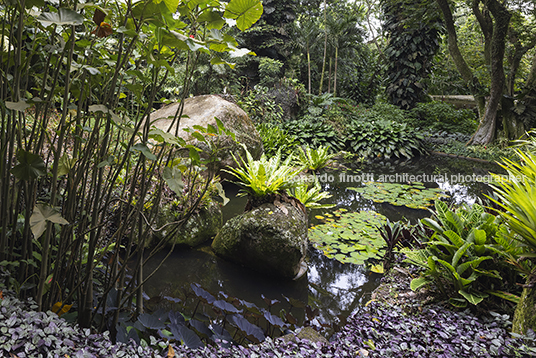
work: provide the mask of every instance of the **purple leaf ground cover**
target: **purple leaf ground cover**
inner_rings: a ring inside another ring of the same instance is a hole
[[[437,306],[419,306],[407,307],[389,306],[374,302],[365,307],[348,319],[348,323],[326,344],[297,339],[293,341],[267,338],[260,344],[245,347],[232,345],[228,348],[213,346],[191,349],[177,342],[168,342],[153,337],[148,345],[112,343],[107,332],[93,335],[90,330],[71,325],[51,312],[35,312],[36,306],[32,301],[22,302],[9,294],[4,294],[4,299],[0,300],[0,356],[25,358],[54,357],[137,357],[167,357],[169,350],[168,345],[172,344],[177,357],[262,357],[324,357],[329,358],[366,356],[371,357],[435,357],[439,358],[488,357],[536,357],[534,337],[512,338],[506,328],[509,323],[506,316],[495,314],[485,318],[477,318],[468,312],[453,312]]]

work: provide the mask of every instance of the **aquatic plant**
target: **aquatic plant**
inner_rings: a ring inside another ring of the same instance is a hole
[[[404,184],[384,182],[368,182],[362,187],[350,187],[346,189],[355,191],[361,194],[362,198],[378,202],[386,202],[398,206],[404,206],[415,209],[427,209],[435,201],[441,198],[446,198],[449,196],[444,194],[440,188],[426,188],[423,183],[417,182],[409,184]]]
[[[234,182],[243,188],[239,194],[240,196],[250,195],[254,197],[263,197],[287,190],[298,185],[294,178],[304,168],[295,168],[290,165],[293,159],[292,155],[282,162],[281,158],[281,151],[278,151],[274,156],[268,159],[264,153],[259,160],[254,160],[248,150],[244,147],[246,155],[246,162],[239,156],[240,161],[233,155],[234,160],[238,164],[238,168],[223,169],[227,172],[235,176],[238,180]]]
[[[395,222],[391,222],[387,219],[386,223],[377,227],[380,235],[385,242],[386,246],[385,254],[382,260],[384,271],[388,271],[395,258],[395,252],[404,247],[411,247],[419,244],[414,228],[401,221]]]
[[[309,229],[309,238],[315,247],[323,252],[325,256],[335,259],[343,263],[363,264],[370,259],[381,259],[384,254],[385,243],[378,231],[376,227],[387,221],[385,217],[373,211],[347,212],[343,209],[335,210],[332,215],[328,213],[321,216],[316,216],[319,220],[324,220],[324,223],[314,226]]]

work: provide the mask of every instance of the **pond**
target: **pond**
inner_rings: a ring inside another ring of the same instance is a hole
[[[150,297],[161,296],[179,297],[182,291],[194,282],[214,293],[222,292],[253,303],[260,307],[265,307],[262,296],[283,301],[276,309],[284,308],[288,311],[289,306],[282,295],[296,299],[320,309],[319,321],[332,322],[340,315],[347,316],[369,300],[371,292],[379,285],[381,275],[367,271],[363,265],[344,264],[327,257],[310,245],[307,259],[308,271],[305,276],[295,281],[289,281],[270,278],[216,257],[208,245],[190,250],[175,250],[158,271],[146,284],[145,291]],[[453,204],[473,203],[489,191],[489,186],[474,179],[486,179],[487,171],[498,172],[499,168],[494,165],[437,156],[431,156],[398,163],[388,162],[363,165],[358,163],[347,163],[344,168],[323,172],[321,176],[323,188],[333,195],[327,202],[334,204],[337,208],[309,213],[311,226],[318,223],[316,215],[342,208],[350,211],[373,210],[393,221],[405,219],[415,222],[419,219],[430,215],[428,210],[416,209],[365,199],[363,195],[348,188],[364,186],[362,182],[373,181],[388,182],[393,181],[401,183],[418,181],[428,188],[439,188],[450,197],[442,199]],[[245,198],[236,198],[237,188],[228,184],[226,191],[231,200],[223,209],[225,221],[242,212],[245,205]],[[165,255],[164,251],[146,265],[145,272],[151,272]]]

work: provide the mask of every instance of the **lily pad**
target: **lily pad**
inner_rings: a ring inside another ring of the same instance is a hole
[[[367,182],[364,187],[349,187],[348,189],[353,190],[361,194],[362,198],[374,201],[379,203],[386,202],[398,206],[405,206],[414,209],[426,209],[431,206],[435,200],[450,197],[437,188],[426,188],[422,183],[418,182],[407,184],[380,182]]]
[[[331,221],[326,220],[321,224],[314,226],[309,229],[309,237],[314,246],[323,252],[323,254],[329,258],[333,258],[343,263],[351,263],[360,265],[364,264],[366,260],[373,259],[379,259],[383,257],[385,244],[376,227],[387,221],[384,216],[373,211],[348,212],[342,210],[338,210],[332,214],[338,219]]]

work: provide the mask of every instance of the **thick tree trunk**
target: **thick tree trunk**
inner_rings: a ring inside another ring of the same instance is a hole
[[[473,74],[470,68],[463,57],[457,43],[457,35],[452,13],[449,5],[448,0],[436,0],[443,14],[448,35],[448,44],[449,52],[455,65],[463,79],[468,85],[478,105],[479,116],[482,117],[485,109],[485,98],[482,93],[481,86],[477,78]]]
[[[505,76],[503,63],[505,51],[506,37],[511,16],[506,7],[496,0],[483,0],[484,3],[492,13],[495,21],[491,45],[491,78],[490,97],[486,104],[486,109],[480,125],[473,137],[472,143],[479,145],[487,144],[493,141],[495,137],[498,110],[502,99],[505,82]]]
[[[488,10],[486,9],[483,11],[480,10],[480,6],[481,0],[472,0],[472,9],[475,16],[482,30],[484,37],[484,51],[485,63],[489,66],[491,62],[491,45],[493,30],[493,20],[490,15]]]

